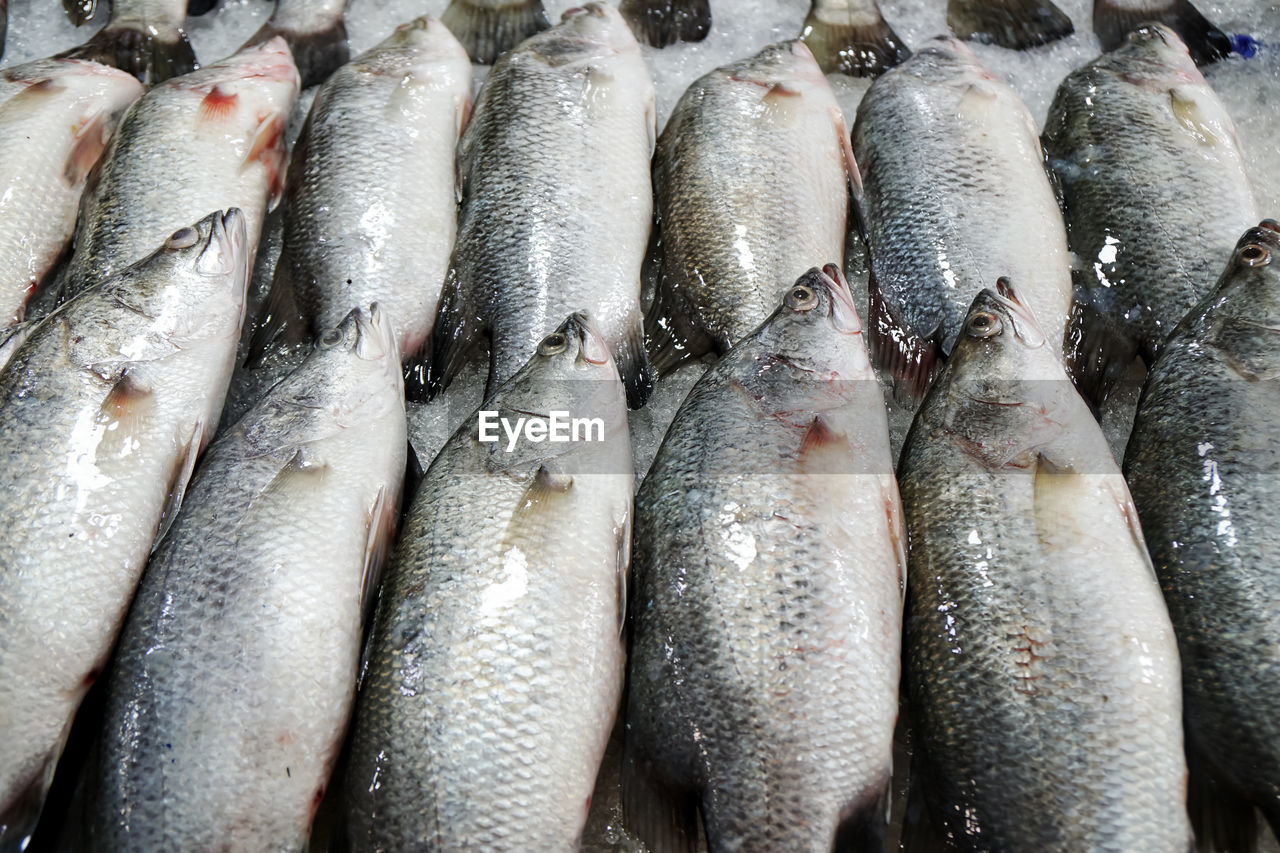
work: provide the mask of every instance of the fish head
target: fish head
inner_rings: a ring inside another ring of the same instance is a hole
[[[471,73],[470,60],[461,44],[438,18],[424,15],[398,26],[389,37],[375,48],[356,58],[351,64],[366,73],[386,75],[403,75],[407,73],[416,77],[433,80],[442,73],[463,79],[468,87]],[[459,63],[465,63],[465,76],[458,71]]]
[[[1246,231],[1239,240],[1223,274],[1215,288],[1206,299],[1210,311],[1220,322],[1224,320],[1255,329],[1258,333],[1269,332],[1280,332],[1280,221],[1267,219]]]
[[[976,81],[989,81],[997,79],[981,62],[971,47],[964,42],[951,36],[939,36],[929,40],[902,64],[886,73],[886,77],[891,74],[890,81],[902,76],[914,77],[929,84],[966,88]]]
[[[1187,46],[1173,29],[1163,24],[1153,22],[1144,24],[1131,31],[1115,49],[1098,60],[1101,65],[1133,84],[1158,90],[1182,83],[1203,83],[1203,77],[1191,57]]]
[[[804,42],[797,39],[769,45],[750,58],[726,66],[724,70],[730,81],[754,84],[771,96],[802,95],[814,89],[829,90],[829,83],[809,48]]]
[[[581,65],[604,61],[619,54],[641,55],[639,45],[629,27],[616,8],[607,4],[593,2],[568,9],[563,13],[559,24],[526,40],[522,46],[511,52],[509,61],[518,61],[522,55],[528,55],[552,67]]]

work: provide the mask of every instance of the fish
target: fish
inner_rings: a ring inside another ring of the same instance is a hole
[[[10,524],[0,534],[0,679],[11,687],[0,696],[0,718],[9,737],[0,757],[0,846],[21,843],[33,827],[76,708],[103,669],[156,536],[173,517],[200,452],[214,432],[234,363],[248,277],[246,216],[236,209],[214,213],[174,233],[148,257],[65,303],[37,325],[0,372],[0,452],[7,461],[1,476]]]
[[[90,60],[116,67],[133,75],[149,87],[174,77],[188,74],[198,67],[197,59],[183,26],[187,11],[187,0],[117,0],[112,5],[110,17],[106,25],[85,43],[61,54],[63,58]],[[64,7],[78,26],[94,14],[96,4],[91,0],[64,0]]]
[[[0,150],[7,152],[0,165],[0,325],[8,326],[23,320],[27,303],[68,248],[75,226],[80,197],[87,177],[100,158],[125,109],[143,93],[143,87],[131,75],[100,64],[77,60],[43,59],[0,71],[6,84],[0,90]]]
[[[863,178],[864,192],[857,197],[870,255],[869,340],[876,363],[891,373],[898,391],[918,398],[954,345],[973,296],[1003,275],[1016,281],[1056,349],[1060,349],[1072,302],[1072,282],[1065,227],[1054,191],[1045,172],[1037,124],[1013,90],[983,67],[967,44],[945,36],[929,42],[904,63],[876,79],[859,106],[852,134],[853,150]]]
[[[277,0],[272,15],[250,39],[245,46],[264,43],[277,36],[283,37],[288,44],[300,75],[302,89],[322,83],[335,71],[349,61],[350,55],[344,16],[345,0]]]
[[[1137,29],[1119,47],[1066,76],[1051,104],[1043,135],[1046,158],[1062,197],[1071,251],[1075,255],[1080,319],[1073,334],[1072,368],[1084,394],[1099,403],[1138,354],[1150,365],[1173,327],[1211,286],[1239,236],[1260,219],[1231,116],[1192,62],[1184,43],[1166,26],[1155,24]]]
[[[838,265],[804,273],[789,289],[775,312],[704,374],[684,400],[637,495],[633,561],[632,628],[623,784],[624,820],[652,849],[695,849],[694,803],[701,812],[709,851],[883,849],[894,729],[898,710],[900,644],[906,543],[882,393],[872,368],[852,295]]]
[[[377,307],[355,310],[323,336],[307,359],[210,446],[186,492],[183,507],[151,559],[123,630],[108,687],[96,800],[91,808],[90,849],[302,849],[340,747],[355,688],[363,614],[397,523],[407,444],[402,384],[393,328]]]
[[[705,39],[710,31],[712,21],[709,0],[621,0],[618,7],[638,41],[660,49],[679,42],[699,42]]]
[[[927,394],[906,438],[897,470],[909,540],[903,667],[915,754],[912,770],[933,822],[962,851],[1014,850],[1187,852],[1192,848],[1186,807],[1179,665],[1176,642],[1127,486],[1091,410],[1074,389],[1055,346],[1013,284],[1005,279],[976,295],[949,360]]]
[[[645,322],[653,366],[664,376],[683,361],[711,352],[722,354],[750,333],[776,309],[779,298],[815,261],[840,263],[845,245],[850,180],[858,180],[844,120],[831,88],[809,49],[800,40],[771,45],[752,57],[726,65],[699,78],[683,93],[659,139],[654,158],[654,181],[662,258],[656,295]]]
[[[493,65],[497,58],[530,37],[549,28],[550,23],[541,0],[450,0],[440,19],[465,48],[473,62],[484,65]]]
[[[1110,52],[1120,47],[1129,33],[1145,24],[1160,23],[1173,30],[1186,45],[1196,65],[1207,65],[1229,56],[1232,50],[1230,37],[1213,24],[1188,0],[1094,0],[1092,15],[1093,27],[1104,51]]]
[[[874,77],[906,60],[912,53],[903,40],[884,19],[876,0],[812,0],[810,9],[803,23],[800,37],[810,49],[824,73],[840,73],[860,77]]]
[[[952,33],[959,38],[1019,50],[1041,46],[1074,34],[1074,25],[1069,16],[1049,0],[947,0],[947,24]]]
[[[64,299],[142,258],[171,231],[213,209],[239,208],[244,215],[251,263],[260,236],[262,220],[271,200],[282,193],[286,124],[298,91],[298,76],[284,39],[275,38],[261,45],[246,48],[231,57],[153,88],[128,110],[83,195],[74,249],[63,285]]]
[[[1280,734],[1274,711],[1280,704],[1275,672],[1280,665],[1280,587],[1274,569],[1280,543],[1272,521],[1278,469],[1275,453],[1280,396],[1275,379],[1280,377],[1280,223],[1268,219],[1242,234],[1220,279],[1175,327],[1147,375],[1123,466],[1176,632],[1181,656],[1187,738],[1229,786],[1261,810],[1274,832],[1280,832]]]
[[[531,358],[463,423],[432,462],[407,513],[395,551],[386,570],[353,723],[343,800],[350,847],[357,850],[575,850],[580,838],[598,769],[620,700],[624,667],[623,623],[633,481],[624,392],[606,340],[583,315],[573,314],[537,344]],[[544,439],[557,434],[556,416],[568,441],[539,441],[529,424],[538,423]]]
[[[528,40],[501,58],[488,74],[458,148],[462,200],[451,270],[441,293],[424,396],[434,399],[461,369],[471,348],[487,337],[490,357],[488,390],[496,389],[522,366],[530,350],[569,312],[586,312],[611,346],[633,409],[643,405],[652,384],[643,342],[640,279],[652,222],[650,159],[656,134],[654,87],[639,47],[617,10],[597,2],[566,11],[561,24]]]
[[[447,273],[455,235],[458,189],[452,153],[470,112],[471,64],[462,47],[438,20],[424,16],[398,28],[388,39],[341,68],[318,92],[292,157],[284,199],[284,244],[270,301],[271,320],[259,327],[256,349],[261,353],[277,335],[310,340],[326,332],[352,308],[377,302],[394,329],[402,359],[419,359],[436,315],[436,302]],[[287,327],[292,323],[302,325],[301,335]]]

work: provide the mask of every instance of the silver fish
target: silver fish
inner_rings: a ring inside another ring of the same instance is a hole
[[[1280,470],[1275,448],[1280,447],[1280,264],[1280,223],[1268,220],[1245,232],[1218,284],[1177,325],[1147,377],[1125,459],[1125,470],[1180,643],[1188,740],[1231,786],[1263,811],[1274,832],[1280,832],[1280,685],[1275,675],[1280,666],[1280,582],[1276,570],[1280,541],[1274,521]]]
[[[811,0],[810,9],[803,23],[800,37],[811,50],[824,73],[844,73],[852,76],[873,77],[906,60],[911,54],[910,49],[884,19],[876,0]]]
[[[345,786],[349,839],[354,850],[575,850],[621,694],[624,662],[622,628],[633,482],[624,393],[606,342],[581,315],[574,315],[538,345],[536,354],[457,431],[433,462],[413,502],[386,574],[357,705]],[[556,412],[565,435],[579,440],[540,442],[528,432],[537,421],[545,438],[554,435]],[[580,433],[572,418],[595,421]],[[496,441],[484,442],[486,417]],[[509,437],[523,419],[526,423],[518,439]]]
[[[186,494],[182,510],[151,559],[116,650],[108,696],[96,802],[92,808],[92,848],[104,850],[216,849],[301,850],[339,749],[355,689],[363,609],[395,529],[406,450],[406,425],[399,363],[392,326],[376,308],[367,313],[357,309],[324,336],[308,359],[210,447]]]
[[[125,109],[144,92],[142,86],[127,73],[95,63],[49,58],[0,71],[5,84],[0,91],[0,149],[6,153],[0,161],[0,326],[21,321],[29,299],[71,242],[79,201],[87,176],[101,156]]]
[[[451,0],[441,16],[442,21],[464,47],[474,62],[491,66],[499,56],[515,47],[525,39],[547,29],[550,25],[542,0]]]
[[[1071,383],[1052,339],[1043,332],[1026,304],[1003,279],[997,293],[986,289],[976,297],[946,367],[928,393],[904,445],[898,475],[910,543],[904,665],[917,749],[912,774],[919,779],[932,817],[961,851],[1040,850],[1049,853],[1188,853],[1191,840],[1187,811],[1177,645],[1129,493],[1099,426]]]
[[[64,53],[62,57],[95,61],[116,67],[133,75],[148,86],[189,73],[199,66],[183,25],[187,12],[187,0],[114,0],[107,24],[84,44]],[[64,0],[64,6],[78,25],[93,16],[96,3],[92,0]]]
[[[499,60],[487,77],[458,151],[463,197],[451,275],[444,287],[433,335],[428,395],[433,397],[454,377],[477,338],[488,335],[490,355],[489,390],[495,389],[518,370],[539,340],[570,312],[586,311],[613,349],[632,407],[642,405],[649,389],[640,304],[640,273],[653,217],[649,162],[655,134],[654,88],[639,47],[616,9],[597,3],[567,11],[561,24],[528,40]]]
[[[283,37],[288,44],[301,78],[301,86],[305,88],[322,83],[350,58],[344,16],[346,0],[277,0],[271,16],[246,44],[253,45],[264,43],[277,36]]]
[[[693,849],[692,799],[701,807],[709,850],[831,851],[838,830],[850,849],[866,849],[884,834],[894,726],[897,716],[905,538],[882,393],[871,366],[852,296],[837,266],[807,272],[791,287],[777,311],[709,370],[686,397],[637,496],[633,611],[624,789],[626,823],[654,849]]]
[[[179,230],[151,255],[70,301],[39,323],[0,372],[0,449],[5,517],[11,521],[0,534],[0,680],[11,687],[0,695],[0,726],[7,734],[0,755],[0,845],[25,838],[35,821],[74,712],[104,665],[162,521],[171,519],[200,451],[214,431],[233,366],[246,289],[248,252],[244,215],[233,209]]]
[[[850,176],[857,180],[843,117],[830,85],[802,41],[774,44],[750,58],[714,70],[693,83],[678,102],[657,144],[653,172],[661,230],[662,264],[656,299],[646,322],[656,369],[665,374],[683,359],[713,351],[723,353],[755,329],[774,310],[782,293],[816,261],[838,263],[844,255]]]

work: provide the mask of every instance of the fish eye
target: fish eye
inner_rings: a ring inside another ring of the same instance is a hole
[[[1270,253],[1266,248],[1258,244],[1251,244],[1242,248],[1238,255],[1239,260],[1246,266],[1253,267],[1266,265],[1271,261]]]
[[[557,332],[549,335],[540,342],[537,352],[542,356],[551,356],[565,351],[568,342],[566,336],[561,333]]]
[[[333,328],[326,332],[321,339],[320,343],[323,347],[330,348],[338,345],[343,339],[343,331],[339,328]]]
[[[992,313],[983,311],[975,314],[968,320],[967,331],[970,336],[978,338],[986,338],[998,334],[1002,328],[1002,323],[999,317]]]
[[[166,242],[166,248],[178,250],[188,248],[196,244],[199,238],[199,232],[193,227],[188,226],[180,229],[172,234]]]
[[[810,310],[817,305],[817,293],[806,285],[795,285],[787,294],[784,300],[787,307],[793,310],[802,312]]]

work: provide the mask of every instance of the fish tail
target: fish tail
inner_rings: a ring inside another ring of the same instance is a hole
[[[466,364],[473,348],[485,332],[486,326],[479,314],[470,308],[455,271],[451,270],[443,286],[435,323],[430,336],[431,356],[422,383],[406,383],[406,399],[413,402],[429,402],[443,392]],[[491,370],[489,390],[493,390]]]
[[[1076,388],[1097,415],[1100,411],[1103,403],[1129,368],[1138,352],[1138,342],[1105,313],[1089,302],[1087,295],[1082,298],[1078,292],[1073,304],[1066,335],[1067,367]]]
[[[809,48],[824,73],[839,73],[861,77],[874,77],[903,62],[912,55],[909,48],[880,15],[878,6],[873,5],[876,15],[875,20],[869,23],[848,15],[848,20],[841,21],[819,16],[818,1],[814,0],[802,27],[801,38]]]
[[[148,86],[191,72],[197,67],[196,57],[185,32],[177,27],[166,30],[156,28],[151,33],[129,26],[115,26],[109,24],[83,44],[64,53],[59,57],[94,61],[115,67],[132,74]]]
[[[1223,781],[1203,750],[1188,732],[1186,747],[1188,772],[1187,795],[1187,809],[1199,849],[1230,851],[1234,853],[1251,853],[1258,848],[1258,828],[1253,805],[1240,796]]]
[[[663,784],[652,773],[648,763],[639,753],[632,737],[628,736],[624,741],[621,781],[621,795],[624,824],[640,838],[654,853],[693,853],[697,850],[698,832],[698,817],[694,797]]]
[[[1185,43],[1194,62],[1199,66],[1208,65],[1229,55],[1231,51],[1231,38],[1212,23],[1188,0],[1169,0],[1162,8],[1138,10],[1123,7],[1113,0],[1095,0],[1093,11],[1093,27],[1104,50],[1109,51],[1119,46],[1127,35],[1142,24],[1152,22],[1162,23],[1173,29]]]
[[[873,362],[892,376],[895,390],[898,395],[907,399],[918,399],[922,397],[941,368],[943,353],[938,340],[941,325],[930,334],[921,334],[910,326],[891,302],[881,291],[873,270],[868,277],[869,303],[868,310],[869,332],[868,341]]]
[[[502,54],[536,33],[549,28],[550,23],[541,0],[513,0],[495,8],[486,7],[469,0],[452,0],[441,16],[441,21],[464,47],[474,63],[490,65]]]
[[[890,782],[887,776],[882,783],[871,787],[861,801],[844,816],[837,829],[832,849],[838,853],[879,853],[884,850],[888,828],[889,808],[892,792]]]
[[[299,32],[281,28],[269,21],[263,25],[245,46],[261,44],[277,36],[282,37],[289,46],[301,77],[301,87],[306,88],[322,83],[338,68],[348,62],[350,56],[347,32],[343,18],[339,16],[332,24],[321,30],[313,32]]]
[[[645,346],[643,319],[638,312],[635,319],[629,324],[614,349],[615,362],[626,391],[628,409],[634,410],[643,407],[651,394],[654,383],[653,373]]]
[[[1075,30],[1070,18],[1049,0],[949,0],[947,11],[947,25],[957,37],[1019,50],[1040,46],[1070,36]]]
[[[661,48],[680,42],[699,42],[706,38],[711,26],[711,16],[709,0],[622,0],[619,9],[637,39],[646,44]]]

